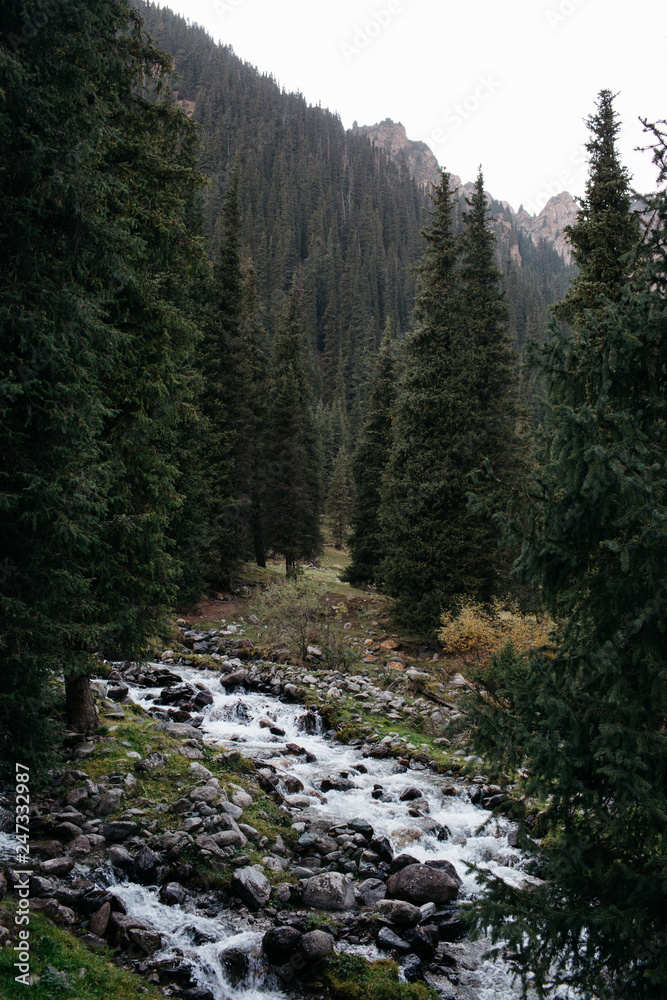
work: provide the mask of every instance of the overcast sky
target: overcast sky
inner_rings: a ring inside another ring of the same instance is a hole
[[[615,103],[623,124],[619,145],[624,164],[631,170],[635,187],[642,192],[655,189],[656,173],[649,154],[634,151],[647,141],[637,118],[667,119],[664,54],[667,50],[667,1],[663,0],[471,0],[454,4],[448,0],[193,0],[173,0],[165,5],[205,27],[216,40],[232,45],[237,55],[275,77],[280,85],[338,113],[346,127],[391,119],[404,123],[409,137],[427,142],[443,167],[469,181],[482,163],[486,187],[495,197],[536,212],[557,190],[582,195],[586,177],[584,119],[593,111],[597,93],[604,88],[620,93]]]

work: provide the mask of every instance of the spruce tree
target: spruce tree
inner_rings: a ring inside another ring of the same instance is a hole
[[[388,319],[380,350],[375,359],[375,369],[368,383],[368,400],[365,420],[353,458],[353,474],[355,497],[351,520],[353,529],[348,544],[352,559],[345,571],[345,579],[354,585],[380,584],[379,570],[385,557],[384,536],[378,520],[382,482],[391,451],[393,428],[393,417],[396,394],[396,347],[393,341],[391,324]]]
[[[616,147],[620,124],[613,106],[614,95],[608,90],[601,90],[598,99],[596,112],[586,120],[591,136],[586,145],[589,156],[589,172],[585,195],[580,204],[575,223],[565,228],[565,234],[572,247],[573,260],[580,270],[562,301],[554,307],[553,312],[557,319],[576,325],[577,320],[584,319],[585,310],[595,308],[601,296],[617,300],[628,274],[628,254],[637,245],[639,234],[637,221],[631,212],[630,178],[627,169],[621,164]]]
[[[497,518],[523,489],[527,468],[525,449],[520,438],[522,412],[519,400],[518,360],[509,336],[509,314],[500,271],[495,260],[496,239],[491,229],[482,173],[480,168],[473,193],[463,218],[462,255],[459,285],[464,321],[471,357],[471,396],[468,402],[470,412],[468,436],[458,447],[476,467],[470,479],[474,493],[471,508],[482,516],[469,528],[467,559],[474,564],[479,581],[476,596],[487,602],[496,594],[509,589],[510,549],[501,547],[501,531]]]
[[[267,463],[265,497],[267,547],[273,548],[285,557],[287,576],[295,574],[297,558],[314,558],[321,546],[320,520],[322,508],[321,467],[321,444],[314,416],[305,339],[297,314],[297,292],[294,286],[274,337],[272,354],[267,443]]]
[[[145,39],[139,18],[123,0],[100,2],[82,22],[79,5],[65,1],[43,10],[25,2],[3,7],[0,31],[2,201],[2,249],[9,261],[0,298],[2,509],[1,526],[3,559],[0,620],[3,660],[0,674],[3,754],[42,767],[54,747],[48,709],[61,699],[60,677],[65,676],[67,723],[85,731],[95,725],[96,716],[86,677],[99,646],[139,649],[169,603],[174,561],[168,545],[169,518],[178,502],[172,458],[173,431],[181,416],[195,330],[180,308],[199,260],[188,232],[188,214],[200,179],[193,169],[196,129],[161,91],[170,62]]]
[[[421,269],[414,330],[405,342],[405,356],[394,425],[394,444],[384,479],[380,515],[385,555],[381,574],[396,599],[395,614],[399,625],[425,637],[433,636],[443,611],[464,594],[488,600],[498,586],[498,531],[494,517],[506,504],[519,471],[516,425],[517,412],[515,363],[508,343],[506,312],[493,255],[494,239],[488,228],[481,174],[461,238],[453,232],[453,193],[448,190],[448,177],[445,173],[434,194],[433,225],[424,233],[427,244]],[[478,495],[474,508],[468,500],[476,476]]]
[[[558,621],[551,655],[535,654],[528,661],[505,649],[477,679],[480,695],[463,724],[471,724],[474,746],[506,773],[522,768],[516,803],[522,843],[533,859],[530,870],[541,881],[521,889],[484,875],[489,891],[473,908],[477,927],[490,927],[528,985],[569,982],[585,995],[607,1000],[660,999],[667,989],[664,888],[667,866],[665,819],[667,812],[667,573],[667,470],[664,445],[667,422],[666,198],[664,191],[653,201],[657,219],[638,258],[628,260],[622,252],[614,272],[620,281],[588,311],[577,315],[575,336],[557,330],[541,356],[548,396],[540,468],[532,490],[535,515],[530,531],[524,533],[523,567],[542,586],[545,599]],[[658,129],[656,153],[664,182],[665,143]],[[539,800],[546,803],[536,823],[526,815]],[[598,230],[607,249],[605,227]],[[633,278],[623,287],[623,274]]]
[[[349,465],[349,458],[346,450],[342,447],[339,451],[335,461],[328,492],[326,508],[331,525],[335,548],[341,550],[344,546],[346,539],[352,505],[351,479]]]

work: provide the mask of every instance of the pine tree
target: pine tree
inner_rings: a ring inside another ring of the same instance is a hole
[[[434,195],[433,224],[425,233],[427,244],[421,268],[415,330],[405,341],[405,358],[394,427],[394,445],[384,480],[380,516],[386,556],[380,573],[396,599],[396,622],[422,636],[433,636],[442,611],[463,594],[488,600],[497,588],[499,553],[495,515],[503,509],[519,472],[516,439],[516,371],[506,332],[506,311],[493,258],[494,238],[488,230],[482,179],[480,174],[462,238],[453,233],[453,201],[446,173]],[[468,503],[475,476],[478,495],[474,508]]]
[[[267,547],[275,549],[285,557],[287,575],[295,574],[297,558],[314,558],[321,546],[320,519],[322,504],[321,475],[321,447],[313,410],[305,338],[297,316],[297,292],[294,286],[274,338],[271,369],[267,446],[267,465],[265,498]]]
[[[96,715],[86,678],[100,644],[137,648],[146,640],[169,601],[174,562],[168,547],[169,518],[178,502],[171,456],[174,427],[180,419],[195,330],[179,309],[198,259],[188,232],[188,215],[199,180],[192,167],[196,132],[183,113],[159,94],[170,64],[144,37],[139,17],[121,0],[97,4],[82,23],[79,5],[65,1],[44,11],[20,2],[3,9],[0,30],[2,201],[2,249],[8,260],[0,299],[1,347],[1,533],[3,557],[0,621],[3,662],[0,677],[3,754],[38,767],[45,765],[54,749],[51,709],[62,699],[58,676],[65,675],[67,723],[85,731],[95,725]]]
[[[610,288],[606,300],[595,299],[595,308],[576,316],[576,336],[557,331],[542,355],[548,398],[541,467],[533,490],[536,512],[531,531],[524,533],[523,567],[542,585],[546,602],[559,622],[552,655],[536,654],[527,661],[508,649],[477,679],[481,696],[471,708],[474,746],[507,773],[521,767],[523,776],[516,803],[525,847],[533,855],[532,871],[541,881],[527,888],[513,888],[487,876],[488,893],[476,906],[475,921],[503,939],[526,983],[571,982],[581,993],[605,1000],[664,997],[667,986],[667,953],[664,947],[667,789],[667,573],[667,470],[664,445],[667,422],[666,195],[655,198],[656,222],[639,257],[629,263],[619,244],[618,281],[630,272],[631,282]],[[547,802],[535,826],[525,816],[534,800]],[[666,179],[664,136],[657,129],[657,160]],[[591,181],[588,197],[598,198]],[[607,248],[605,227],[599,229]]]
[[[328,492],[326,508],[331,524],[335,548],[341,550],[345,543],[352,505],[351,477],[349,467],[349,458],[346,449],[341,447],[336,458]]]
[[[241,415],[245,409],[242,345],[243,302],[244,298],[240,238],[240,164],[237,156],[216,222],[215,247],[212,281],[209,287],[211,299],[201,352],[202,390],[200,409],[204,421],[203,430],[211,540],[210,544],[208,578],[220,586],[226,571],[239,557],[240,539],[243,534],[243,518],[239,508],[236,469],[243,452],[243,432]]]
[[[348,544],[352,559],[345,571],[345,579],[354,585],[380,583],[379,571],[385,555],[383,534],[378,519],[381,496],[381,486],[391,451],[397,374],[396,347],[393,341],[391,324],[388,319],[380,351],[375,359],[375,370],[369,381],[366,417],[353,458],[353,475],[355,490],[355,499],[351,521],[353,528]]]
[[[476,596],[487,602],[500,591],[509,589],[510,558],[508,549],[501,549],[501,530],[496,518],[522,490],[527,470],[525,451],[519,434],[522,415],[519,400],[519,377],[517,357],[509,338],[509,314],[500,271],[495,261],[496,239],[491,230],[481,168],[464,219],[465,228],[462,239],[462,260],[459,283],[465,327],[471,354],[471,396],[467,403],[470,410],[468,438],[458,446],[479,471],[473,472],[474,496],[473,510],[483,515],[467,537],[468,559],[474,563],[479,582]]]
[[[574,263],[579,267],[579,273],[564,298],[552,311],[557,318],[575,324],[584,318],[585,310],[595,308],[601,295],[616,300],[628,275],[628,255],[638,242],[639,233],[637,221],[631,212],[630,178],[627,170],[621,164],[616,147],[620,124],[613,107],[614,95],[608,90],[602,90],[599,95],[596,112],[588,118],[587,123],[591,136],[586,145],[589,156],[589,173],[585,197],[581,200],[576,222],[564,231],[572,247]]]

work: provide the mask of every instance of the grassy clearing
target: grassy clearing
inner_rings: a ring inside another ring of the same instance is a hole
[[[129,972],[113,964],[111,949],[93,953],[75,936],[49,922],[42,914],[32,913],[30,921],[30,972],[34,979],[29,987],[14,980],[19,971],[14,968],[16,957],[13,946],[0,949],[0,996],[5,1000],[22,1000],[29,995],[32,1000],[135,1000],[138,995],[149,1000],[157,1000],[163,996],[156,988]],[[13,927],[12,904],[8,903],[0,915],[0,922]]]

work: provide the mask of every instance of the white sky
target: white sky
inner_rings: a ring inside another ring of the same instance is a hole
[[[654,190],[657,175],[649,154],[634,151],[646,141],[638,116],[654,120],[667,118],[664,54],[667,50],[667,0],[469,0],[455,4],[446,0],[173,0],[163,4],[205,27],[215,39],[231,45],[238,56],[274,76],[280,85],[340,114],[344,125],[373,124],[387,117],[405,124],[409,138],[427,142],[443,167],[471,181],[482,163],[487,191],[518,209],[521,202],[532,212],[538,211],[550,195],[562,190],[582,195],[587,171],[582,146],[588,134],[583,120],[593,111],[597,94],[604,87],[620,93],[615,104],[623,125],[618,147],[638,191]]]

